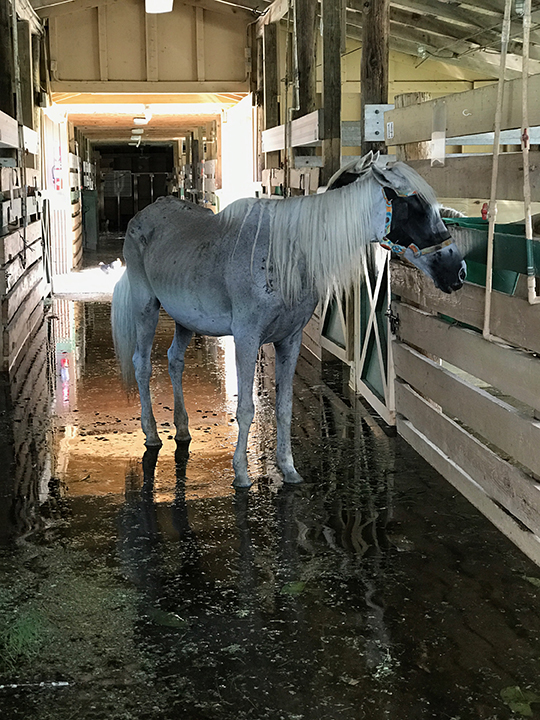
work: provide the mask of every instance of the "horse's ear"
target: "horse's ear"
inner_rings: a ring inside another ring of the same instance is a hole
[[[328,183],[327,190],[333,190],[344,186],[356,181],[372,167],[374,160],[372,150],[364,156],[347,164],[335,173],[330,179]]]
[[[373,174],[376,179],[381,185],[386,186],[396,186],[396,182],[398,179],[392,168],[387,165],[384,166],[380,165],[376,165],[374,162],[373,167]]]

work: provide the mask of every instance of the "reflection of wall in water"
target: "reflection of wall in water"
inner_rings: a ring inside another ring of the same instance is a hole
[[[0,468],[0,543],[28,532],[39,523],[38,507],[48,494],[48,483],[50,479],[50,452],[48,448],[50,417],[51,390],[48,345],[48,322],[44,317],[23,345],[12,368],[0,373]]]

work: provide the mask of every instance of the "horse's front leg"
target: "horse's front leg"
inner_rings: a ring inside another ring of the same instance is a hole
[[[302,482],[302,478],[294,467],[291,444],[292,399],[293,393],[293,380],[297,361],[301,345],[302,335],[302,330],[299,330],[278,343],[274,343],[276,354],[275,366],[276,386],[277,461],[278,466],[282,472],[286,483],[295,484]]]
[[[172,383],[174,396],[174,421],[176,428],[176,441],[180,443],[188,443],[191,439],[188,427],[188,416],[185,407],[182,383],[182,377],[184,369],[184,355],[192,336],[192,332],[188,330],[181,325],[176,323],[175,335],[172,343],[168,351],[169,371]]]
[[[235,479],[233,483],[234,487],[248,487],[253,483],[248,474],[247,447],[249,431],[254,415],[253,386],[258,350],[258,343],[251,337],[245,338],[235,336],[235,345],[238,388],[238,405],[237,409],[238,435],[237,444],[233,459],[233,466],[235,473]]]
[[[153,340],[159,317],[159,302],[154,297],[145,304],[143,310],[136,315],[136,346],[133,358],[135,377],[138,385],[141,407],[141,426],[146,437],[145,446],[150,447],[162,446],[162,442],[158,434],[156,423],[152,408],[150,389],[150,379],[152,370],[151,361],[151,352]]]

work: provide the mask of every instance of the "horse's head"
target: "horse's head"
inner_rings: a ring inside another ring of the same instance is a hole
[[[385,166],[377,164],[378,157],[370,153],[358,161],[349,164],[332,177],[328,186],[329,191],[360,180],[370,174],[380,186],[380,203],[376,202],[374,209],[374,231],[377,239],[381,244],[410,262],[432,279],[437,288],[447,293],[461,288],[466,276],[466,265],[446,226],[443,222],[433,190],[413,169],[402,163],[392,163]]]

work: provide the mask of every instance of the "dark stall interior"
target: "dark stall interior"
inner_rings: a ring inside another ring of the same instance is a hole
[[[167,195],[168,188],[173,172],[174,160],[172,144],[148,144],[137,146],[119,145],[100,145],[96,147],[99,172],[99,202],[100,232],[105,233],[109,232],[113,233],[125,231],[129,220],[138,212],[161,196]]]

